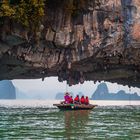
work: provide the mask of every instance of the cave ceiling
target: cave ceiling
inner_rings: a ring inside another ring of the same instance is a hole
[[[45,77],[58,76],[58,80],[61,82],[66,80],[69,85],[74,85],[79,83],[83,83],[90,80],[95,82],[104,80],[105,81],[113,82],[129,86],[140,87],[140,0],[102,0],[104,1],[96,0],[49,0],[45,4],[44,13],[37,29],[34,32],[34,23],[31,21],[28,28],[22,25],[22,23],[7,17],[1,17],[0,30],[0,80],[9,79],[35,79],[42,78],[43,81]]]

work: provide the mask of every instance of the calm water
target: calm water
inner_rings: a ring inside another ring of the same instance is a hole
[[[140,106],[128,106],[120,107],[122,106],[112,107],[114,106],[97,107],[90,111],[60,111],[54,108],[34,107],[6,107],[0,106],[0,139],[4,140],[7,139],[15,139],[13,140],[22,139],[58,139],[63,140],[61,139],[86,140],[94,139],[98,140],[102,139],[109,140],[140,140]]]

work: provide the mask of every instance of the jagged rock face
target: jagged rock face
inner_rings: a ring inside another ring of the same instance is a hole
[[[8,79],[43,78],[49,76],[58,76],[59,81],[67,80],[69,85],[76,84],[80,82],[82,83],[86,80],[100,81],[102,80],[126,84],[132,86],[140,86],[139,74],[140,68],[140,22],[140,4],[139,0],[105,0],[101,1],[95,0],[55,0],[48,0],[45,10],[46,13],[43,19],[38,32],[36,34],[37,40],[35,40],[34,34],[28,29],[26,29],[14,21],[5,19],[4,24],[0,29],[0,34],[1,38],[0,43],[0,79]],[[74,10],[73,7],[77,7]]]

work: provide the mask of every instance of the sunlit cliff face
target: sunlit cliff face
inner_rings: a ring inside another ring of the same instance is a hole
[[[31,27],[25,27],[14,20],[7,17],[2,19],[3,23],[0,27],[0,79],[31,79],[42,78],[52,76],[58,76],[58,80],[61,81],[67,80],[69,85],[73,85],[78,83],[82,83],[86,80],[98,81],[103,80],[112,82],[116,82],[121,84],[139,87],[140,79],[140,4],[139,0],[66,0],[48,0],[45,6],[45,14],[39,24],[38,30],[34,32]]]

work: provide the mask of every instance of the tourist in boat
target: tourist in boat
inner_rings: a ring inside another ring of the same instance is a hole
[[[69,101],[69,103],[73,104],[73,100],[72,96],[70,96]]]
[[[81,103],[80,102],[79,95],[77,95],[74,99],[74,103],[77,104]]]
[[[85,104],[85,99],[83,95],[80,100],[81,104]]]
[[[85,99],[85,104],[88,105],[89,105],[89,99],[87,95]]]
[[[66,100],[63,102],[67,104],[70,103],[70,97],[68,92],[66,92],[64,98]]]

